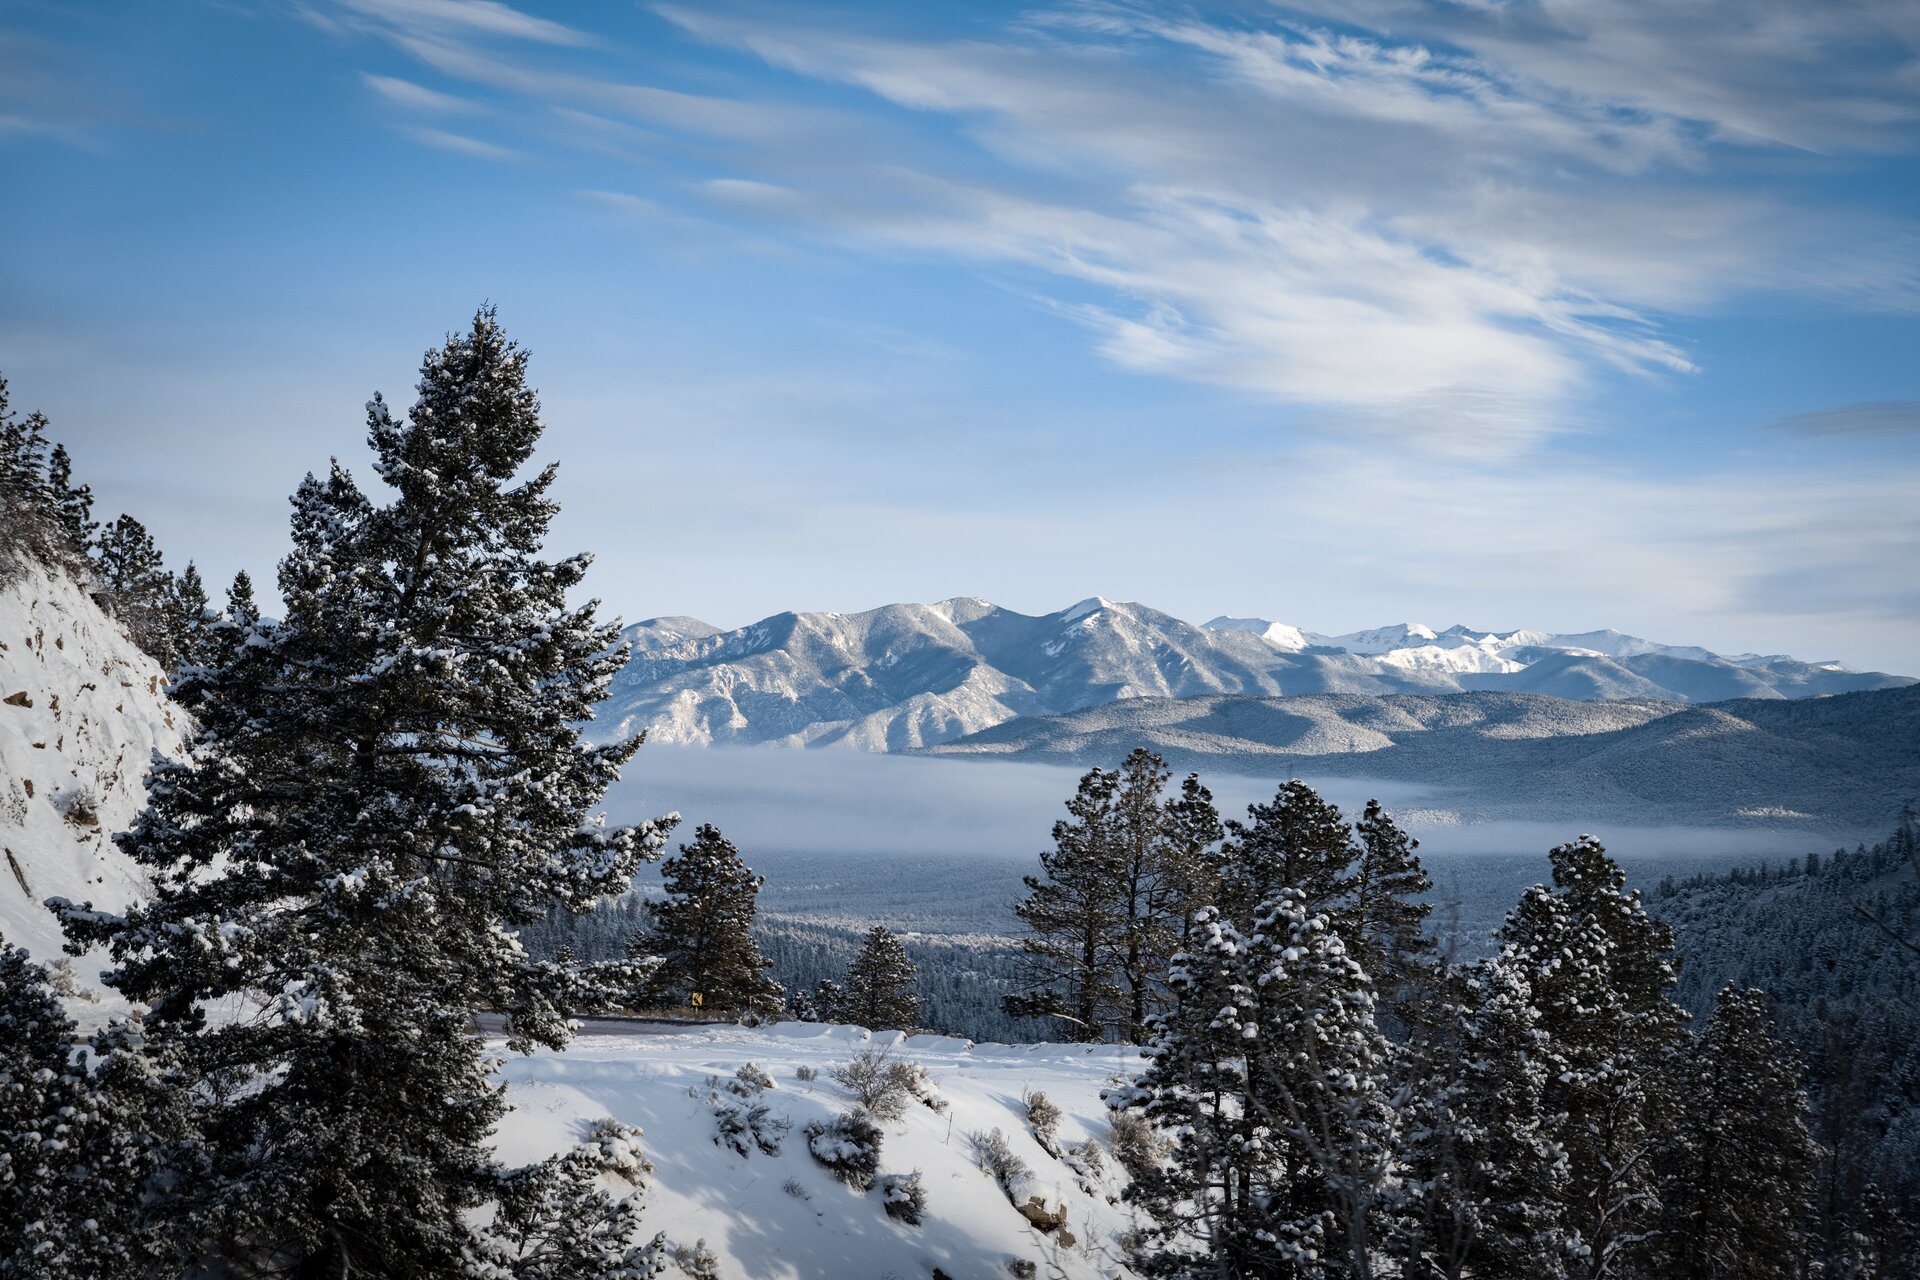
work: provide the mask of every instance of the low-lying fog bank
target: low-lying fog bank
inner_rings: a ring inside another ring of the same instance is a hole
[[[653,744],[643,747],[607,800],[615,820],[636,820],[674,809],[682,813],[687,829],[700,822],[714,822],[747,854],[887,854],[1030,858],[1045,847],[1082,770],[1051,764],[950,760],[833,750],[804,751],[778,748],[705,748]],[[1823,851],[1878,834],[1814,829],[1800,823],[1720,829],[1557,821],[1548,813],[1535,820],[1463,823],[1436,801],[1430,788],[1361,778],[1304,776],[1306,780],[1352,815],[1370,798],[1380,798],[1418,838],[1431,861],[1455,855],[1536,855],[1585,831],[1597,836],[1622,859],[1742,861]],[[1220,774],[1203,775],[1224,817],[1243,815],[1248,802],[1270,798],[1280,779]]]

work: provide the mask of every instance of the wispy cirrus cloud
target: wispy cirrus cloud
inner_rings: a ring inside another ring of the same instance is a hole
[[[1715,140],[1743,144],[1776,144],[1817,152],[1869,149],[1908,150],[1920,113],[1912,67],[1920,45],[1920,12],[1904,0],[1852,0],[1812,5],[1793,0],[1700,0],[1682,5],[1660,0],[1503,0],[1490,3],[1433,4],[1418,0],[1292,0],[1287,9],[1316,14],[1321,20],[1393,31],[1402,39],[1457,48],[1511,77],[1616,110],[1687,122]]]
[[[1637,0],[1606,0],[1591,11],[1547,3],[1481,9],[1369,0],[1350,10],[1275,9],[1267,19],[1223,19],[1185,9],[1094,3],[1033,11],[984,36],[878,35],[859,23],[666,4],[656,12],[688,37],[799,78],[732,97],[623,74],[619,49],[502,6],[422,0],[339,0],[351,15],[452,85],[474,85],[545,109],[502,116],[502,131],[573,120],[577,150],[630,159],[671,146],[696,169],[634,193],[652,204],[855,252],[916,253],[1018,274],[1020,287],[1087,330],[1098,351],[1122,368],[1229,388],[1295,408],[1328,431],[1395,435],[1422,448],[1482,456],[1527,448],[1566,429],[1578,399],[1604,372],[1661,377],[1693,373],[1684,320],[1756,290],[1814,295],[1829,303],[1911,309],[1920,305],[1914,229],[1883,213],[1827,208],[1819,197],[1740,168],[1755,147],[1880,149],[1912,142],[1915,93],[1876,55],[1857,81],[1838,74],[1848,47],[1867,39],[1910,40],[1893,6],[1864,0],[1828,21],[1767,0],[1750,9],[1714,0],[1678,18]],[[1770,76],[1805,85],[1805,118],[1775,109],[1760,91]],[[858,90],[868,106],[802,101],[802,85]],[[575,185],[608,193],[624,183],[598,172]],[[1686,49],[1652,52],[1664,33],[1687,36]],[[1669,92],[1649,66],[1694,79]],[[397,102],[409,91],[382,81],[374,89]],[[1720,68],[1714,49],[1752,62]]]
[[[432,115],[463,114],[477,110],[476,104],[465,98],[431,89],[408,80],[390,76],[362,73],[363,83],[378,96],[392,105],[405,110]]]
[[[1854,403],[1829,409],[1785,416],[1769,424],[1773,429],[1808,438],[1839,438],[1920,436],[1920,401]]]
[[[390,30],[452,38],[471,37],[507,39],[551,46],[580,47],[594,44],[593,36],[560,23],[523,12],[497,0],[335,0],[332,10],[309,10],[317,14],[330,15],[337,21],[353,21]]]
[[[422,145],[453,153],[490,161],[517,161],[524,158],[521,152],[491,142],[446,130],[417,126],[407,126],[402,130],[406,135]]]

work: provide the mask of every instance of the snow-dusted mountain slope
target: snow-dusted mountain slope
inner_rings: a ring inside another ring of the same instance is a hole
[[[501,1126],[498,1142],[503,1158],[514,1164],[543,1158],[578,1143],[590,1123],[608,1116],[643,1128],[642,1150],[655,1168],[643,1201],[642,1226],[685,1248],[704,1240],[721,1276],[776,1280],[818,1280],[823,1277],[1006,1277],[1014,1260],[1033,1262],[1040,1276],[1101,1280],[1126,1270],[1117,1237],[1131,1225],[1130,1211],[1117,1202],[1126,1177],[1108,1151],[1100,1173],[1084,1176],[1044,1150],[1026,1126],[1022,1092],[1043,1091],[1064,1113],[1059,1129],[1060,1148],[1109,1137],[1106,1111],[1098,1096],[1113,1073],[1139,1070],[1138,1050],[1123,1046],[998,1045],[813,1024],[785,1023],[757,1029],[712,1026],[673,1034],[582,1034],[563,1052],[508,1058],[501,1071],[513,1109]],[[878,1162],[882,1175],[919,1173],[925,1193],[925,1219],[916,1227],[887,1216],[880,1188],[860,1193],[836,1181],[809,1156],[805,1125],[851,1110],[853,1099],[828,1073],[867,1045],[891,1046],[890,1053],[926,1066],[947,1106],[945,1113],[914,1104],[902,1119],[885,1124]],[[773,1156],[750,1146],[747,1157],[716,1143],[715,1098],[749,1061],[768,1071],[775,1084],[753,1099],[790,1127]],[[1015,1190],[1022,1203],[1035,1195],[1064,1213],[1071,1244],[1030,1224],[974,1159],[971,1137],[997,1129],[1031,1173]],[[801,1066],[819,1073],[811,1082],[796,1077]]]
[[[1909,679],[1784,658],[1723,658],[1692,647],[1662,645],[1606,631],[1562,636],[1537,631],[1479,632],[1456,626],[1443,631],[1412,623],[1341,636],[1322,636],[1267,619],[1222,617],[1197,627],[1145,606],[1093,598],[1051,614],[1029,617],[975,598],[887,606],[859,614],[783,613],[730,632],[687,618],[653,619],[627,628],[635,651],[601,711],[602,734],[647,730],[658,742],[847,745],[873,750],[912,749],[947,741],[1023,716],[1060,714],[1137,698],[1248,695],[1454,693],[1470,690],[1516,690],[1576,699],[1641,698],[1688,703],[1736,697],[1797,697],[1905,685]]]
[[[1539,817],[1603,820],[1640,826],[1803,822],[1832,832],[1870,832],[1895,821],[1904,800],[1920,792],[1920,685],[1815,699],[1748,699],[1696,705],[1645,701],[1572,701],[1529,694],[1480,692],[1449,696],[1140,699],[1065,715],[1018,720],[930,749],[945,756],[1110,766],[1136,745],[1156,749],[1176,768],[1276,776],[1336,774],[1425,784],[1437,789],[1430,804],[1471,820]]]
[[[0,573],[0,860],[0,934],[45,962],[60,958],[61,932],[42,900],[58,895],[118,910],[145,886],[140,874],[112,843],[110,833],[127,828],[144,803],[144,778],[154,751],[172,755],[181,749],[185,718],[166,698],[163,673],[71,579],[36,566],[22,566]],[[91,983],[99,964],[75,962],[81,981]]]

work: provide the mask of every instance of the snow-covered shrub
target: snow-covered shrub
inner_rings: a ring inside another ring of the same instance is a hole
[[[1017,1280],[1034,1280],[1038,1273],[1037,1264],[1027,1259],[1010,1259],[1007,1265],[1008,1272]]]
[[[76,783],[57,792],[52,798],[53,805],[67,823],[75,828],[100,826],[99,798],[94,788],[85,782]]]
[[[880,1182],[885,1212],[891,1217],[910,1225],[920,1225],[924,1215],[926,1196],[920,1171],[905,1175],[886,1175]]]
[[[795,1068],[795,1078],[803,1082],[814,1082],[818,1077],[818,1070],[810,1065],[802,1064]]]
[[[1102,1176],[1105,1170],[1105,1158],[1103,1150],[1097,1141],[1090,1138],[1065,1148],[1064,1161],[1076,1173],[1087,1179],[1096,1179]]]
[[[985,1133],[975,1132],[969,1137],[976,1164],[991,1176],[1011,1202],[1016,1201],[1018,1188],[1031,1177],[1031,1169],[1012,1149],[1003,1131],[997,1127]]]
[[[855,1112],[834,1117],[828,1122],[813,1121],[805,1129],[809,1152],[815,1159],[839,1180],[861,1191],[869,1190],[873,1185],[877,1171],[882,1136],[880,1131],[865,1114]]]
[[[755,1148],[767,1155],[779,1155],[783,1138],[792,1126],[790,1121],[772,1116],[766,1103],[735,1102],[722,1099],[715,1106],[716,1129],[715,1142],[730,1149],[744,1158]]]
[[[790,1196],[805,1202],[812,1199],[811,1193],[796,1178],[788,1178],[783,1184],[783,1191]]]
[[[1051,1156],[1058,1158],[1060,1154],[1057,1130],[1062,1114],[1058,1106],[1050,1101],[1044,1092],[1032,1091],[1023,1093],[1027,1121],[1039,1145]]]
[[[924,1071],[918,1064],[893,1058],[890,1049],[869,1047],[858,1052],[846,1063],[830,1070],[830,1077],[854,1094],[863,1109],[876,1120],[884,1123],[899,1119],[920,1095],[921,1081]]]
[[[701,1238],[692,1246],[675,1246],[672,1251],[672,1259],[675,1266],[691,1280],[719,1280],[718,1260]]]
[[[1171,1151],[1171,1144],[1140,1112],[1128,1110],[1110,1111],[1110,1131],[1109,1144],[1116,1159],[1134,1180],[1138,1180],[1160,1165]]]
[[[945,1114],[951,1105],[940,1093],[937,1083],[929,1071],[922,1065],[916,1062],[906,1062],[910,1075],[906,1082],[907,1087],[917,1101],[936,1113]]]
[[[727,1087],[742,1097],[751,1097],[776,1086],[771,1075],[756,1063],[746,1062],[736,1072],[734,1082]]]

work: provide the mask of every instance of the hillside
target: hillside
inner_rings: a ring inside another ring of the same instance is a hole
[[[1117,1238],[1131,1224],[1128,1211],[1114,1203],[1126,1179],[1110,1152],[1103,1151],[1101,1172],[1083,1176],[1043,1150],[1026,1126],[1022,1093],[1041,1090],[1065,1112],[1059,1131],[1062,1147],[1110,1137],[1100,1093],[1114,1072],[1136,1069],[1139,1051],[1124,1046],[1000,1045],[815,1024],[785,1023],[763,1028],[699,1027],[675,1034],[614,1034],[615,1024],[595,1024],[562,1052],[508,1058],[501,1072],[516,1110],[503,1123],[497,1145],[508,1163],[544,1158],[579,1140],[587,1124],[609,1115],[644,1129],[643,1150],[655,1167],[641,1219],[645,1232],[664,1231],[674,1246],[706,1243],[722,1277],[791,1278],[946,1275],[956,1280],[1009,1275],[1008,1262],[1025,1258],[1042,1274],[1073,1280],[1105,1280],[1124,1265]],[[881,1174],[920,1174],[926,1197],[925,1219],[916,1227],[887,1216],[879,1188],[862,1193],[836,1181],[809,1156],[804,1127],[852,1108],[852,1094],[829,1078],[830,1070],[869,1045],[926,1067],[947,1110],[912,1105],[903,1118],[884,1124],[879,1163]],[[773,1124],[788,1124],[776,1155],[754,1148],[744,1157],[716,1142],[716,1105],[731,1106],[727,1085],[748,1062],[765,1069],[775,1084],[756,1096]],[[1022,1202],[1037,1194],[1054,1210],[1064,1206],[1071,1246],[1031,1226],[974,1158],[971,1137],[998,1129],[1031,1173],[1014,1190]],[[819,1074],[813,1081],[797,1078],[802,1066]]]
[[[1458,626],[1439,631],[1414,623],[1330,637],[1259,618],[1219,618],[1199,627],[1153,609],[1095,597],[1054,613],[1030,617],[974,598],[887,606],[858,614],[784,612],[729,632],[688,617],[654,618],[626,629],[635,652],[604,703],[599,733],[647,731],[655,741],[700,744],[842,745],[871,750],[909,750],[954,740],[1022,716],[1058,715],[1135,699],[1235,695],[1255,697],[1516,691],[1578,700],[1639,699],[1685,703],[1741,698],[1794,698],[1910,684],[1907,678],[1782,657],[1724,656],[1605,631],[1558,635],[1538,631],[1480,632]]]
[[[1874,845],[1717,874],[1664,880],[1647,896],[1649,910],[1672,923],[1682,956],[1678,997],[1698,1014],[1710,1007],[1715,992],[1728,980],[1763,989],[1769,995],[1777,1034],[1796,1048],[1805,1066],[1816,1117],[1815,1134],[1831,1154],[1831,1179],[1848,1195],[1874,1180],[1901,1201],[1920,1193],[1920,956],[1893,940],[1890,934],[1920,943],[1920,867],[1911,826]],[[1863,909],[1887,929],[1861,916]]]
[[[1536,816],[1697,825],[1787,821],[1850,831],[1882,827],[1920,787],[1920,686],[1807,700],[1747,699],[1701,705],[1637,701],[1572,702],[1533,694],[1473,693],[1451,696],[1142,699],[1065,715],[1016,721],[929,749],[933,755],[1111,765],[1134,746],[1151,746],[1178,769],[1358,776],[1418,783],[1437,788],[1432,803],[1470,819]]]
[[[144,777],[152,754],[180,751],[184,720],[165,695],[163,673],[70,578],[35,565],[20,565],[0,573],[0,849],[6,865],[0,872],[0,934],[46,962],[60,957],[61,932],[42,901],[56,894],[118,910],[143,888],[142,877],[111,842],[110,834],[128,827],[144,802]],[[76,963],[82,980],[90,982],[99,965]]]

